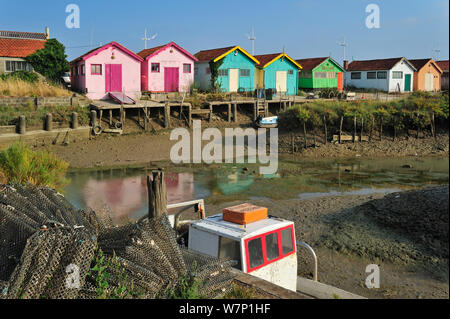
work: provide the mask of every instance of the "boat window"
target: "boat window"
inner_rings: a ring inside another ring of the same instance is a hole
[[[263,257],[262,242],[261,237],[248,241],[248,251],[249,265],[251,269],[259,266],[263,264],[264,262]]]
[[[293,247],[292,228],[290,227],[281,231],[282,251],[283,255],[285,255],[293,251]]]
[[[266,253],[267,261],[270,261],[279,257],[278,235],[276,231],[275,232],[270,234],[266,235],[265,239],[266,247]]]
[[[218,258],[221,259],[231,260],[235,260],[239,263],[233,266],[234,268],[241,269],[241,260],[240,243],[237,241],[224,237],[219,237],[219,253]]]

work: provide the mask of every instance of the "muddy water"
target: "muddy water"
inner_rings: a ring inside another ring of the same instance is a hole
[[[285,157],[280,159],[278,173],[274,175],[260,175],[257,166],[249,164],[166,168],[166,184],[169,203],[202,198],[208,203],[214,204],[238,200],[250,200],[260,198],[268,198],[272,200],[297,198],[301,200],[315,197],[355,195],[377,193],[389,193],[401,190],[418,188],[428,185],[448,184],[449,178],[449,158],[409,158],[330,160],[314,161],[300,161]],[[123,168],[106,170],[69,172],[68,176],[71,181],[65,191],[68,200],[78,208],[90,207],[97,211],[107,211],[112,217],[114,222],[118,224],[144,216],[147,211],[146,170],[142,168]]]

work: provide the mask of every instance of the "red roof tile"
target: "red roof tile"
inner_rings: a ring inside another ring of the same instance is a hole
[[[235,47],[236,46],[229,46],[231,47],[220,48],[200,51],[194,55],[199,61],[204,62],[208,62],[215,59],[216,58],[227,52]]]
[[[349,65],[347,71],[357,71],[380,70],[389,70],[391,69],[404,58],[400,57],[399,58],[379,59],[372,60],[356,61],[352,61]]]
[[[312,70],[325,61],[329,57],[318,57],[320,58],[315,58],[299,59],[295,61],[302,66],[302,70],[305,71],[310,71]]]
[[[36,51],[44,48],[46,41],[44,40],[25,39],[9,38],[0,38],[0,57],[9,57],[24,58],[28,56]]]
[[[174,42],[170,42],[170,43],[160,46],[143,50],[136,55],[138,55],[145,60],[147,58],[153,55],[156,55],[158,51],[163,50],[170,47],[174,47],[175,48],[179,51],[184,54],[188,57],[197,62],[197,58],[181,47]]]
[[[272,54],[258,55],[253,56],[261,63],[257,64],[258,67],[262,67],[266,65],[266,64],[270,62],[281,54],[283,53],[276,53]]]
[[[436,64],[440,67],[442,71],[447,71],[448,73],[449,69],[449,60],[442,60],[440,61],[436,61]]]
[[[136,54],[138,55],[142,58],[144,59],[148,56],[165,47],[168,44],[164,44],[166,45],[163,45],[147,49],[143,50]]]

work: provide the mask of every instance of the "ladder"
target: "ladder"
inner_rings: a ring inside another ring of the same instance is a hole
[[[258,95],[256,96],[257,108],[257,116],[262,115],[263,117],[267,116],[266,107],[266,103],[265,90],[262,91],[264,92],[262,98]]]

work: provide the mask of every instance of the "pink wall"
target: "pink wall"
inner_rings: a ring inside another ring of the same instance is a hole
[[[179,92],[189,92],[190,87],[194,81],[194,61],[189,57],[180,51],[175,46],[170,46],[156,55],[149,58],[143,62],[142,72],[143,76],[147,76],[148,80],[148,87],[143,86],[144,90],[160,92],[164,91],[164,67],[179,67]],[[160,63],[160,73],[155,73],[151,72],[151,63]],[[183,64],[191,64],[191,73],[183,73]]]
[[[93,100],[105,99],[109,97],[105,91],[105,64],[122,64],[122,81],[123,91],[129,96],[134,99],[140,99],[141,95],[141,83],[140,79],[141,69],[141,62],[115,46],[109,46],[108,48],[92,56],[88,56],[86,60],[83,60],[77,63],[86,63],[85,80],[75,78],[73,81],[77,86],[76,88],[82,91],[86,88],[88,89],[87,97]],[[102,64],[102,75],[97,75],[91,74],[91,64]],[[111,58],[114,52],[114,59]]]

